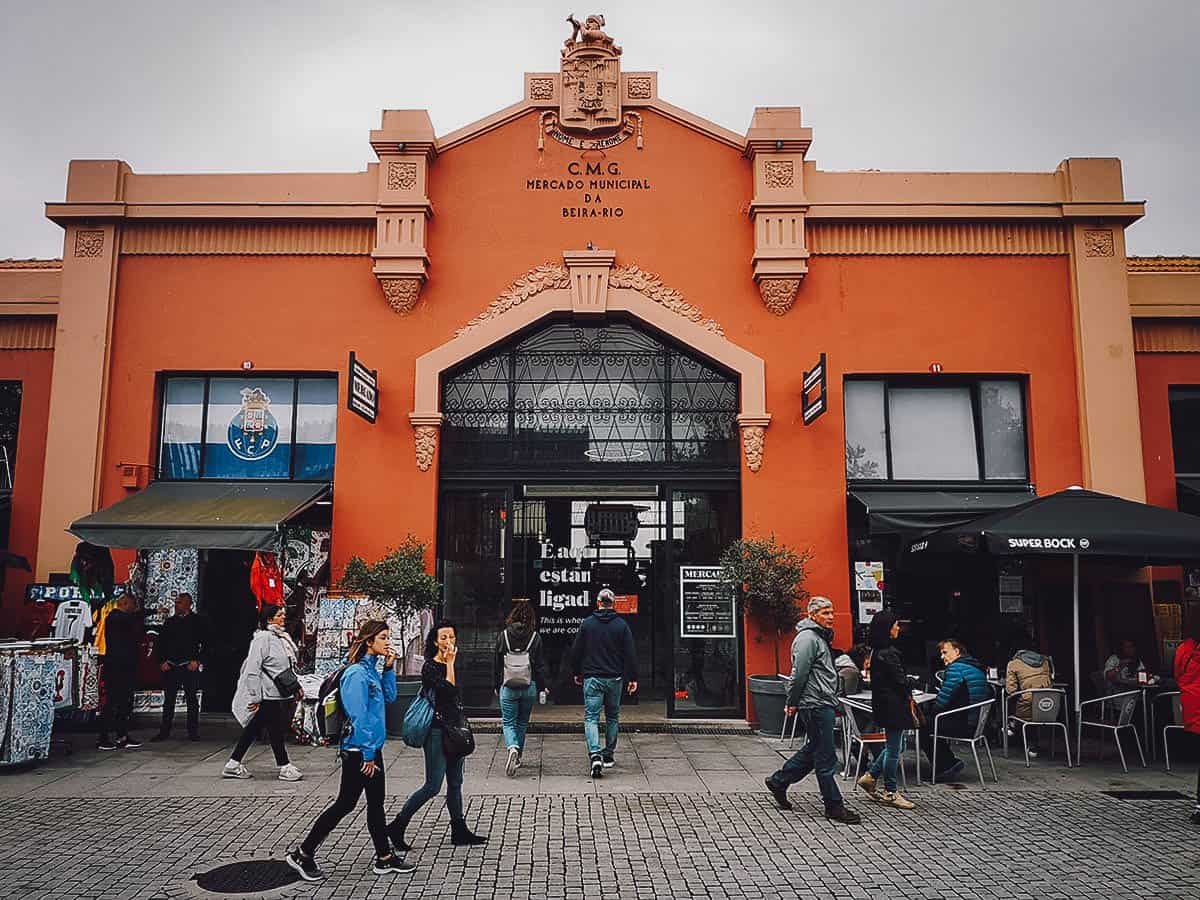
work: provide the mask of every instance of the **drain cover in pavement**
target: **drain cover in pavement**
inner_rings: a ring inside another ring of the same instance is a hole
[[[1104,791],[1100,793],[1121,800],[1188,800],[1187,796],[1177,791],[1165,790],[1134,790],[1118,791]]]
[[[194,875],[197,886],[208,892],[218,894],[245,894],[272,891],[287,886],[300,880],[299,875],[282,859],[259,859],[231,863]]]

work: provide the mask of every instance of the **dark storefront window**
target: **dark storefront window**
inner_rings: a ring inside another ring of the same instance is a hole
[[[1024,481],[1028,476],[1023,383],[1017,379],[952,380],[936,379],[855,379],[845,382],[846,450],[846,475],[850,481]]]
[[[0,490],[12,490],[15,473],[16,453],[22,394],[22,381],[0,381]]]
[[[1176,475],[1200,476],[1200,386],[1174,386],[1169,389],[1169,400],[1171,431],[1175,471]]]
[[[736,471],[738,460],[737,432],[738,386],[736,378],[632,325],[619,322],[592,327],[560,322],[473,362],[448,378],[443,386],[442,470],[463,472],[482,467],[543,469],[548,466],[592,471],[617,465],[636,467],[684,465]]]
[[[164,383],[160,464],[161,479],[281,479],[332,481],[336,439],[337,379],[331,376],[294,377],[169,376]]]

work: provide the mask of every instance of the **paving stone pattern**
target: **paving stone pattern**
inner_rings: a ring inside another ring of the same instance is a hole
[[[467,769],[467,821],[492,837],[483,848],[452,848],[444,803],[431,801],[412,827],[414,876],[374,876],[362,808],[336,831],[318,855],[328,879],[285,889],[290,897],[639,898],[980,898],[986,900],[1063,898],[1200,897],[1200,833],[1187,824],[1191,800],[1123,801],[1099,793],[1115,787],[1173,788],[1190,795],[1195,763],[1176,775],[1137,769],[1128,776],[1104,767],[1068,770],[1049,762],[1032,768],[1000,759],[1002,785],[914,786],[908,795],[920,805],[912,813],[883,808],[846,789],[864,824],[849,828],[824,821],[812,778],[793,791],[794,811],[777,810],[760,780],[783,759],[779,742],[743,738],[714,740],[634,735],[610,775],[594,783],[583,774],[578,740],[552,735],[530,745],[525,766],[515,780],[502,777],[502,748],[485,741]],[[249,782],[223,781],[215,775],[229,748],[215,741],[207,745],[158,745],[152,752],[99,755],[86,750],[28,772],[0,775],[0,897],[184,898],[200,896],[189,877],[234,859],[283,855],[302,835],[336,789],[331,751],[296,748],[293,757],[306,771],[306,781],[286,786],[270,778],[269,750],[257,747],[247,759],[257,776]],[[389,768],[388,812],[394,813],[417,779],[416,757],[396,747]]]

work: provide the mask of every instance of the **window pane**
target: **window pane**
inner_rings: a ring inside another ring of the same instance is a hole
[[[973,415],[969,387],[952,387],[948,388],[893,388],[888,392],[893,472],[894,479],[963,480],[977,480],[979,476]]]
[[[304,480],[333,480],[338,400],[337,378],[301,378],[298,383],[296,424],[294,478]]]
[[[293,379],[212,378],[210,382],[204,472],[205,478],[288,478],[290,474],[290,454],[292,430]]]
[[[1200,387],[1190,386],[1169,388],[1169,401],[1175,472],[1193,474],[1200,473]]]
[[[984,449],[985,479],[1023,479],[1027,476],[1025,452],[1026,442],[1020,383],[1013,381],[985,381],[980,384],[982,426]]]
[[[13,485],[13,478],[15,466],[21,402],[23,389],[21,381],[2,381],[0,385],[0,457],[0,489],[11,489]]]
[[[887,479],[884,401],[884,383],[872,381],[846,381],[844,402],[846,425],[846,479]]]
[[[201,432],[203,412],[204,378],[169,378],[166,383],[163,417],[162,438],[162,449],[160,459],[160,477],[164,479],[194,479],[200,476]]]

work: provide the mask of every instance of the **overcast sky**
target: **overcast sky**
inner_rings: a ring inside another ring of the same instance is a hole
[[[605,2],[596,9],[559,2],[284,2],[206,0],[100,3],[0,0],[0,257],[61,256],[61,230],[43,217],[43,202],[64,197],[67,162],[73,158],[121,158],[138,172],[271,171],[360,171],[374,158],[366,137],[384,108],[428,108],[439,135],[521,99],[522,71],[555,71],[567,13],[603,12],[609,32],[624,49],[623,68],[659,71],[662,98],[743,134],[755,105],[799,105],[815,136],[809,156],[823,169],[1051,171],[1067,156],[1119,156],[1124,164],[1126,197],[1148,201],[1148,215],[1128,231],[1130,254],[1200,254],[1200,2],[1196,0],[871,0],[799,0],[723,3]]]

